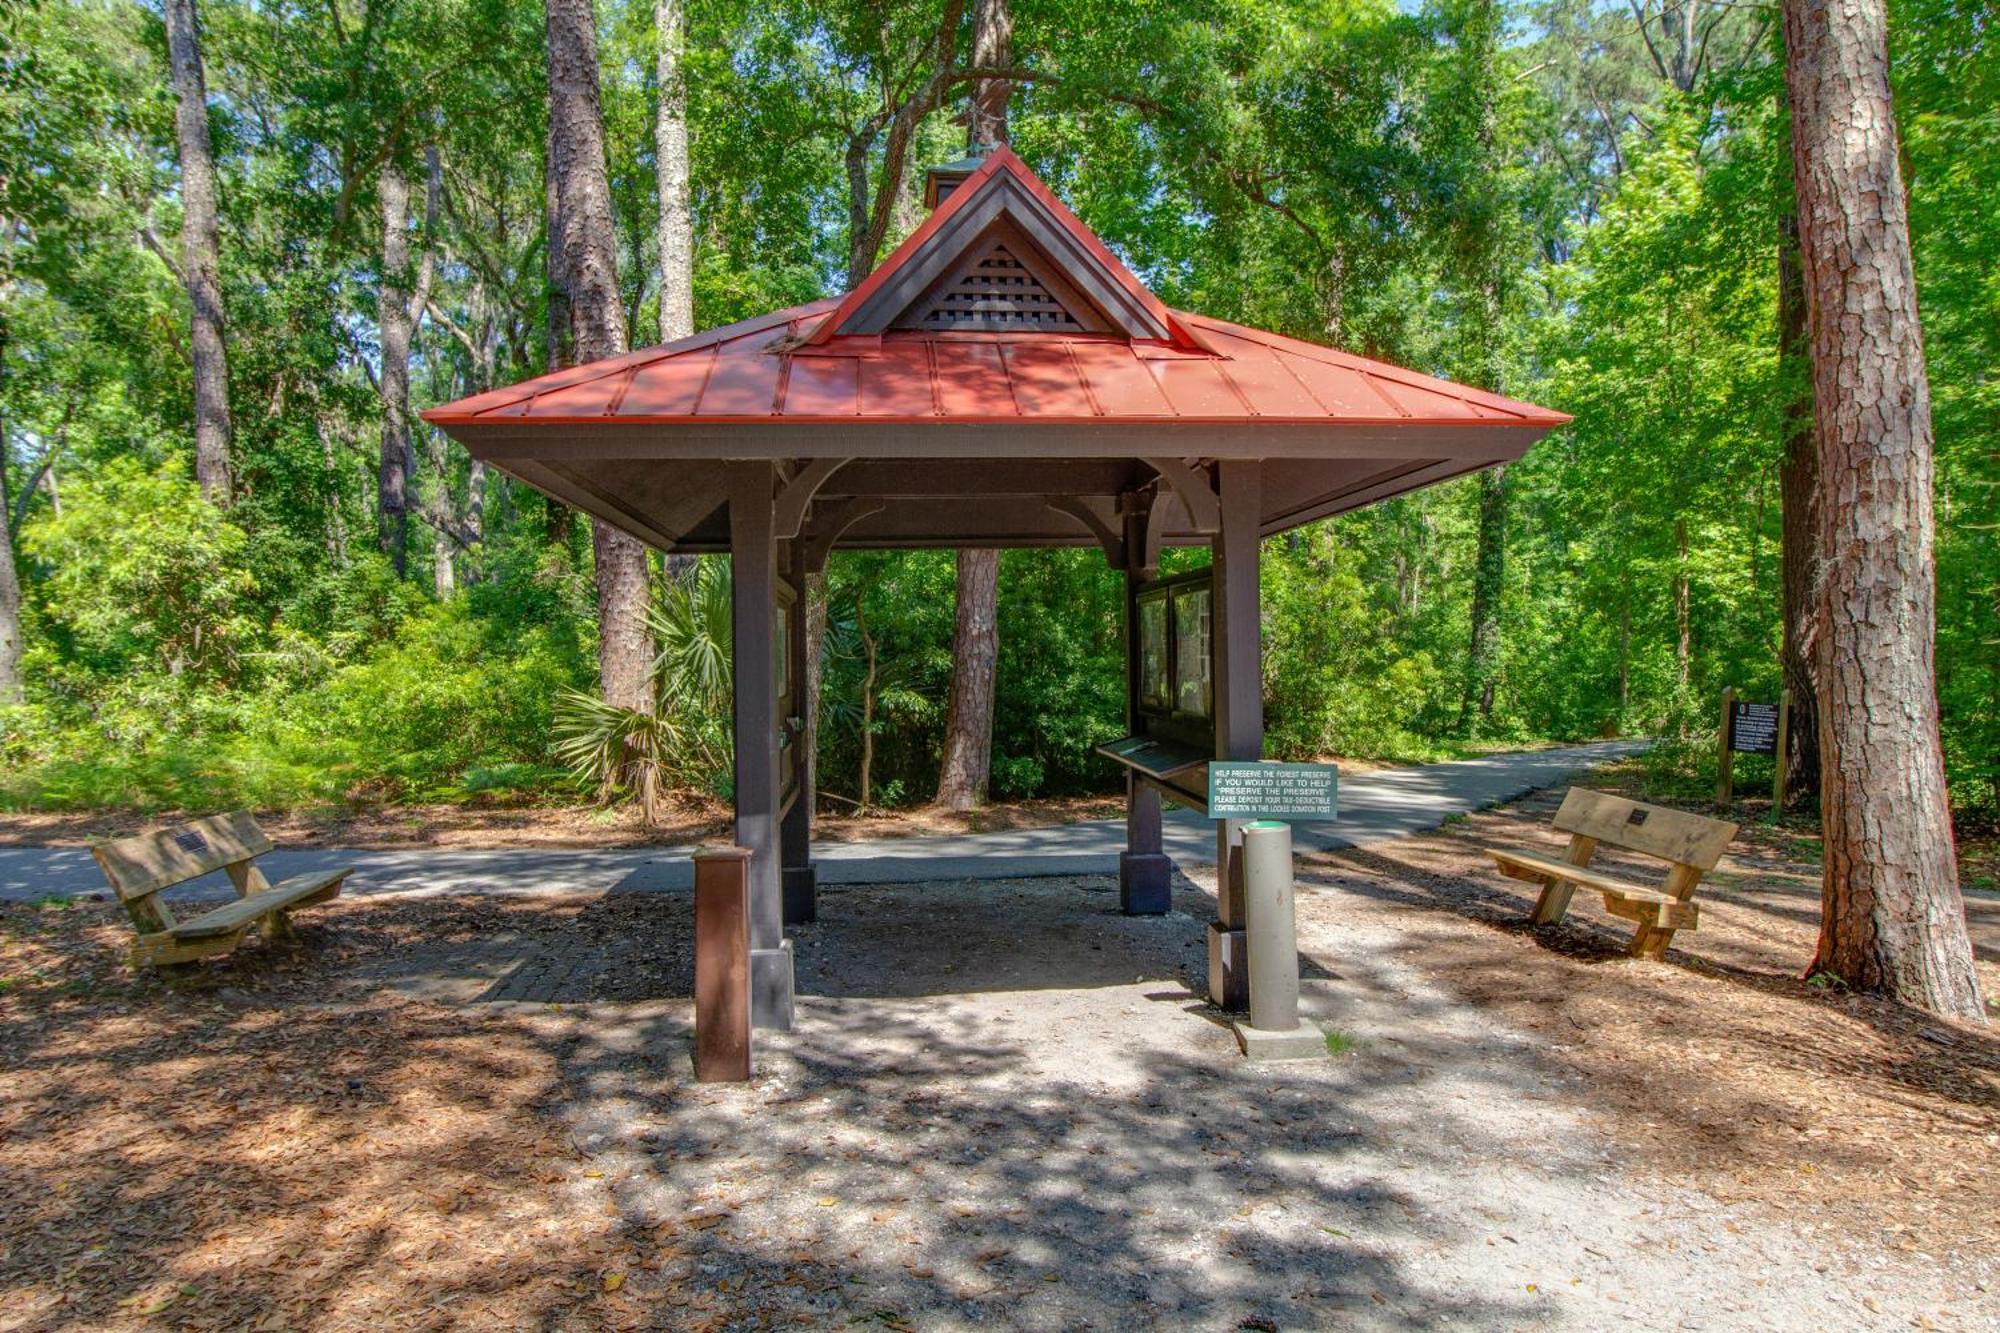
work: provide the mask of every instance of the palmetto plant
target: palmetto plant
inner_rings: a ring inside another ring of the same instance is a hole
[[[579,779],[596,785],[601,800],[610,802],[624,792],[638,797],[646,823],[658,823],[662,792],[673,786],[713,786],[730,765],[732,681],[731,630],[732,578],[727,561],[703,557],[685,577],[661,580],[648,618],[659,651],[652,668],[654,707],[651,713],[611,705],[592,694],[568,689],[557,701],[554,724],[556,755]]]

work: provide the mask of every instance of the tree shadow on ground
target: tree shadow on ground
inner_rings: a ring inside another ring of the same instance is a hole
[[[1591,895],[1580,892],[1565,921],[1537,928],[1528,920],[1537,889],[1492,875],[1451,875],[1379,849],[1341,851],[1314,863],[1307,885],[1469,921],[1500,934],[1531,941],[1552,959],[1605,974],[1624,1021],[1645,1028],[1632,1038],[1647,1043],[1728,1043],[1775,1068],[1852,1078],[1876,1095],[1936,1114],[1940,1101],[1957,1104],[1968,1128],[1986,1128],[2000,1100],[2000,1033],[1959,1025],[1945,1032],[1930,1015],[1874,997],[1832,992],[1805,982],[1786,948],[1793,944],[1809,956],[1811,935],[1774,940],[1756,903],[1703,901],[1708,932],[1682,932],[1661,961],[1634,960],[1626,953],[1630,927],[1619,919],[1594,915]],[[1558,1012],[1569,998],[1560,969],[1536,974],[1514,950],[1469,950],[1454,931],[1430,930],[1436,956],[1452,960],[1442,979],[1474,1004],[1538,998]],[[1742,1140],[1795,1121],[1736,1080],[1719,1078],[1676,1090],[1690,1102],[1706,1099],[1734,1108],[1732,1116],[1711,1116],[1717,1130],[1733,1117]],[[1866,1025],[1889,1043],[1870,1050],[1800,1043],[1817,1021],[1809,1015],[1832,1011]],[[1689,984],[1696,978],[1719,981],[1778,1003],[1782,1012],[1714,1003]],[[1719,949],[1709,945],[1732,909],[1743,915],[1729,924],[1729,944]],[[1815,1153],[1840,1153],[1839,1145],[1814,1145]],[[1647,1080],[1639,1070],[1633,1087]]]
[[[119,969],[126,934],[101,911],[25,964],[37,979],[0,1008],[6,1243],[0,1250],[0,1296],[23,1328],[246,1327],[271,1314],[297,1327],[759,1327],[809,1316],[893,1327],[974,1321],[1012,1327],[1406,1327],[1414,1323],[1516,1324],[1533,1314],[1528,1296],[1454,1288],[1393,1252],[1454,1235],[1468,1220],[1407,1186],[1413,1164],[1463,1171],[1466,1154],[1491,1151],[1473,1130],[1405,1143],[1400,1119],[1370,1102],[1435,1077],[1485,1077],[1440,1040],[1429,1069],[1387,1059],[1256,1072],[1238,1063],[1226,1035],[1191,1018],[1182,936],[1199,937],[1211,901],[1184,882],[1177,914],[1131,927],[1160,935],[1159,967],[1094,972],[1090,931],[1121,928],[1103,886],[1022,904],[1044,919],[1069,914],[1072,953],[1044,960],[1047,986],[1011,993],[1001,962],[973,976],[1019,1007],[1041,1005],[1066,967],[1083,1013],[1115,1004],[1148,1008],[1095,1052],[1090,1031],[1045,1025],[1020,1033],[934,988],[951,974],[903,966],[914,988],[881,995],[806,993],[798,1033],[768,1037],[757,1082],[725,1088],[690,1081],[684,899],[661,895],[552,904],[427,902],[355,904],[305,923],[297,952],[247,950],[208,991],[178,993]],[[495,938],[604,962],[570,969],[572,1002],[444,1004],[389,984]],[[876,950],[880,969],[925,943],[894,895],[832,899],[826,952]],[[942,922],[952,932],[987,921],[984,955],[996,961],[1015,945],[989,898]],[[1052,1043],[1083,1048],[1058,1077],[1046,1072]],[[652,971],[620,981],[625,948],[652,960]]]

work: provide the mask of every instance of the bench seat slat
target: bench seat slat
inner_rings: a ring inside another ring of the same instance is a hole
[[[276,911],[303,904],[319,895],[330,898],[329,888],[336,890],[353,868],[346,867],[331,871],[307,873],[287,879],[264,891],[240,899],[187,921],[175,924],[168,933],[181,940],[228,935],[240,930],[250,922]]]
[[[1519,850],[1488,849],[1503,870],[1512,865],[1531,872],[1534,877],[1546,876],[1620,896],[1660,902],[1677,901],[1667,894],[1570,863]]]

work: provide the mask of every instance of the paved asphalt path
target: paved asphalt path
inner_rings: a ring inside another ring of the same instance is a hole
[[[485,893],[503,895],[556,891],[687,892],[693,881],[687,846],[602,850],[499,849],[275,850],[259,860],[272,880],[342,864],[356,867],[346,887],[348,895]],[[1553,784],[1584,768],[1638,751],[1642,742],[1617,741],[1341,776],[1337,821],[1295,827],[1299,847],[1319,849],[1369,845],[1436,828],[1446,819]],[[931,836],[817,845],[815,854],[821,884],[886,883],[1115,872],[1125,836],[1122,819],[965,836]],[[64,848],[0,848],[0,900],[25,901],[106,891],[104,880],[86,849]],[[1167,851],[1184,864],[1213,863],[1214,839],[1210,822],[1188,811],[1172,810],[1164,821]],[[220,873],[170,892],[170,900],[226,900],[234,895]]]

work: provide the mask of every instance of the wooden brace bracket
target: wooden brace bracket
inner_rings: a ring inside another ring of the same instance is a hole
[[[804,575],[823,571],[831,551],[841,534],[856,523],[886,508],[886,501],[861,497],[846,497],[820,508],[812,531],[801,536],[800,569]]]
[[[851,460],[836,458],[821,458],[809,461],[784,482],[775,499],[774,510],[775,537],[780,541],[799,536],[808,509],[816,494],[832,474]]]
[[[1220,498],[1199,471],[1181,460],[1169,458],[1144,458],[1143,462],[1152,467],[1182,501],[1195,531],[1211,535],[1221,532]]]
[[[1096,539],[1113,569],[1125,568],[1125,543],[1122,534],[1114,528],[1110,520],[1083,497],[1066,495],[1044,495],[1043,500],[1048,507],[1076,518]]]

